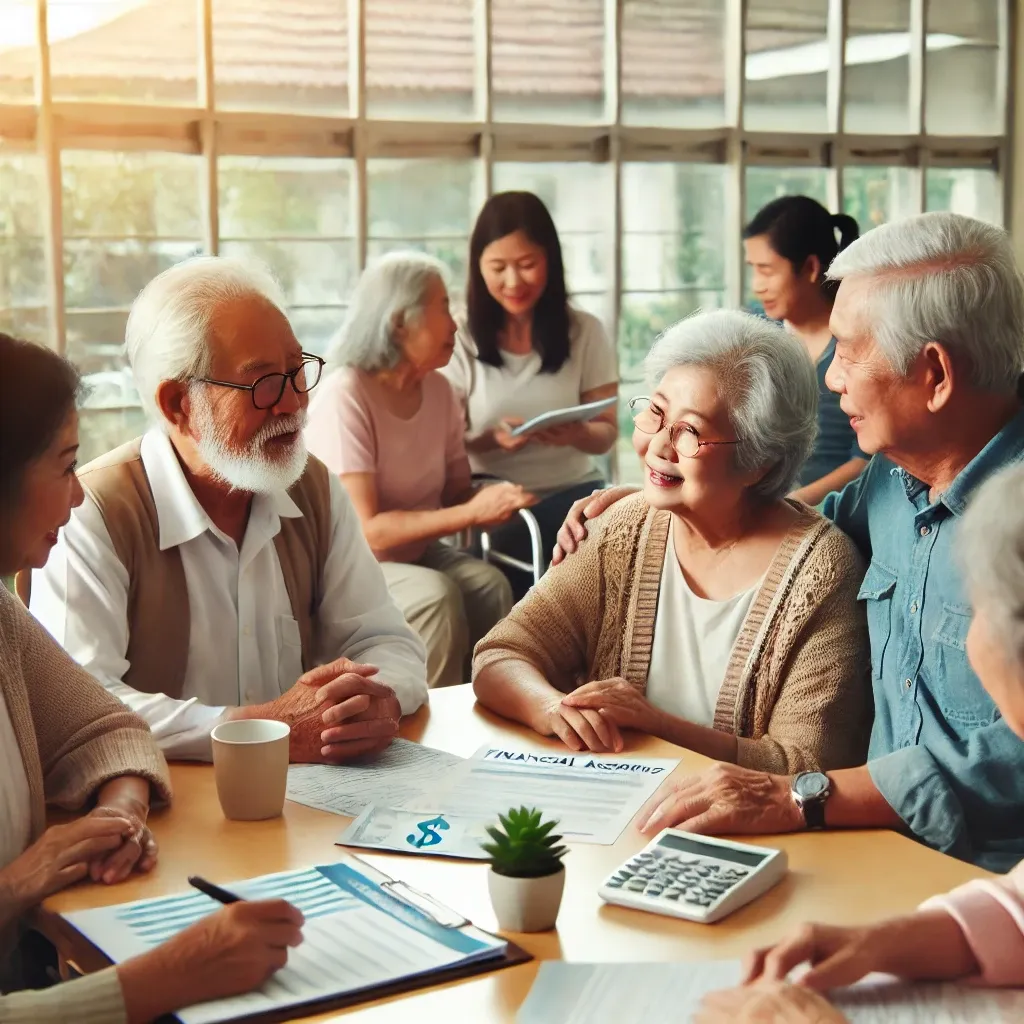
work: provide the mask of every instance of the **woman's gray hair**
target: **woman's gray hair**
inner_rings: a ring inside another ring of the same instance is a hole
[[[385,255],[364,270],[354,290],[344,323],[332,341],[328,357],[331,362],[371,372],[393,368],[401,360],[401,352],[395,342],[396,328],[418,319],[421,314],[431,285],[438,280],[447,287],[447,270],[442,262],[424,253],[404,251]]]
[[[259,297],[273,305],[285,315],[285,298],[269,270],[259,263],[219,256],[200,256],[183,261],[162,272],[145,286],[133,303],[126,327],[126,351],[143,408],[154,423],[164,425],[164,420],[156,400],[156,391],[164,380],[188,380],[208,375],[211,362],[209,348],[213,332],[213,319],[218,306],[224,302],[246,297]]]
[[[975,612],[982,610],[1009,663],[1024,671],[1024,503],[1020,500],[1024,491],[1024,463],[1016,462],[988,479],[973,496],[961,521],[958,534],[959,562]]]
[[[717,376],[719,392],[727,404],[731,422],[741,443],[735,447],[737,465],[743,472],[767,471],[752,489],[755,496],[767,501],[778,500],[791,491],[812,449],[817,433],[818,386],[815,369],[803,345],[780,327],[760,317],[731,309],[696,313],[666,330],[655,342],[644,365],[652,389],[657,387],[667,372],[677,366],[706,367]]]
[[[841,252],[830,266],[827,277],[835,281],[857,276],[872,278],[867,321],[870,332],[896,373],[903,377],[927,342],[940,342],[967,369],[970,382],[981,391],[1013,392],[1024,367],[1024,284],[1008,234],[1002,229],[959,214],[935,211],[874,228]]]

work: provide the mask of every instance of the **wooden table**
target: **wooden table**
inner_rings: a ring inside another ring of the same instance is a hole
[[[889,831],[855,831],[767,837],[761,842],[787,849],[791,872],[776,888],[720,923],[708,927],[601,903],[595,891],[600,879],[648,841],[631,827],[611,846],[574,845],[567,858],[567,881],[557,932],[511,936],[537,958],[582,961],[657,961],[739,957],[755,946],[771,942],[806,919],[854,925],[913,909],[919,901],[985,873]],[[151,825],[160,845],[160,861],[154,872],[111,888],[84,883],[46,900],[39,923],[65,957],[88,971],[97,967],[56,913],[183,891],[189,873],[224,881],[331,861],[340,851],[332,844],[349,820],[288,802],[282,818],[256,823],[227,822],[219,809],[211,766],[176,764],[171,767],[175,796],[173,808],[152,815]],[[328,1021],[359,1014],[370,1024],[448,1019],[482,1024],[512,1021],[536,974],[536,962],[473,979],[303,1020]],[[516,741],[534,746],[558,746],[476,707],[469,685],[431,692],[431,706],[403,722],[402,736],[467,757],[486,741]],[[487,892],[486,865],[423,857],[359,854],[367,860],[460,911],[486,930],[497,928]],[[706,758],[648,737],[636,737],[627,753],[683,758],[677,772],[688,774],[709,764]]]

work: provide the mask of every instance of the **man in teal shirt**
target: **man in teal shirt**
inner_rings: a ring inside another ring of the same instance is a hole
[[[860,478],[826,499],[823,511],[855,540],[869,564],[861,589],[869,626],[875,719],[865,766],[797,777],[774,776],[721,764],[659,791],[637,820],[648,833],[672,825],[708,833],[765,833],[824,827],[902,827],[935,848],[1001,871],[1024,857],[1024,747],[1006,726],[966,660],[965,639],[971,612],[957,563],[957,522],[976,487],[1000,468],[1024,458],[1024,412],[1017,389],[1024,364],[1024,287],[1005,231],[955,214],[935,213],[876,228],[841,252],[828,273],[841,282],[830,324],[838,345],[826,378],[856,432],[860,448],[875,456]],[[583,527],[570,522],[559,536],[564,548],[573,548]],[[620,494],[610,494],[583,511],[591,518]]]

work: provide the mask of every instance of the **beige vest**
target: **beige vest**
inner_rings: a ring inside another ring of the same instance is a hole
[[[78,474],[83,487],[99,507],[116,553],[128,573],[128,669],[122,681],[138,691],[180,697],[183,689],[190,639],[190,603],[179,548],[160,549],[157,510],[140,453],[141,437],[89,463]],[[310,455],[306,470],[288,493],[303,515],[298,518],[281,518],[281,528],[274,541],[293,615],[299,626],[304,672],[314,666],[316,617],[323,591],[323,575],[331,537],[329,474],[325,466]]]

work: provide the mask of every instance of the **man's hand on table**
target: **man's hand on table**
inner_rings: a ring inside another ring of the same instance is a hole
[[[386,748],[398,733],[401,715],[400,703],[390,687],[374,678],[378,670],[375,666],[355,663],[345,657],[306,672],[282,697],[265,704],[229,710],[226,719],[267,718],[284,722],[291,727],[290,758],[292,762],[316,762],[337,763],[377,753]]]
[[[790,777],[773,775],[727,763],[716,763],[699,774],[668,780],[646,803],[637,816],[636,825],[643,833],[654,834],[667,827],[675,827],[701,834],[772,834],[802,830],[805,826],[802,813],[793,801]]]

